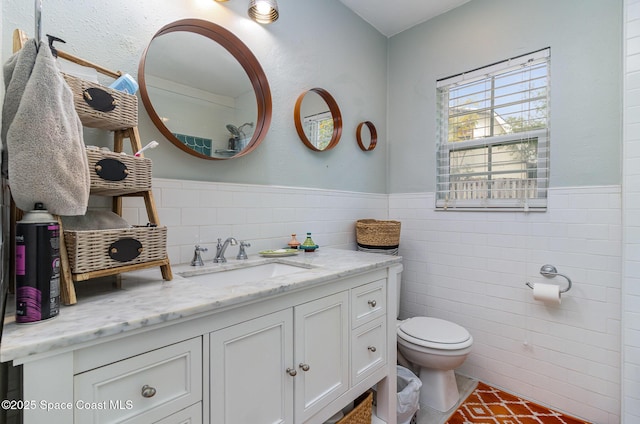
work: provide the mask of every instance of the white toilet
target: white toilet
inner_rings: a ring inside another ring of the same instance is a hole
[[[397,340],[399,363],[404,359],[419,368],[419,377],[422,382],[422,387],[420,393],[420,404],[442,412],[446,412],[456,405],[460,397],[455,378],[454,369],[460,366],[465,360],[472,348],[473,338],[466,329],[459,325],[442,319],[427,317],[415,317],[402,321],[398,321],[397,332]],[[400,274],[398,274],[398,311],[400,295]]]

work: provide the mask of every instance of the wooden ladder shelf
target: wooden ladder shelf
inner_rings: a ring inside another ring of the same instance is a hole
[[[66,305],[77,303],[74,286],[74,282],[85,281],[90,279],[108,276],[122,273],[159,266],[161,270],[161,274],[164,280],[171,280],[173,277],[168,257],[156,260],[140,263],[82,273],[72,274],[69,265],[68,256],[65,244],[63,238],[61,238],[60,251],[62,265],[61,280],[61,301]],[[122,217],[122,205],[124,197],[143,197],[149,221],[150,224],[161,225],[153,196],[152,189],[139,192],[126,194],[112,197],[112,211]],[[114,152],[119,153],[123,151],[124,143],[124,139],[129,139],[131,144],[132,151],[136,152],[142,148],[137,127],[132,127],[126,129],[114,131]],[[61,232],[64,230],[61,225]]]
[[[166,280],[172,280],[172,273],[170,263],[166,252],[164,257],[139,263],[132,263],[110,268],[100,269],[84,272],[72,273],[69,258],[68,246],[65,241],[62,220],[58,216],[58,221],[60,225],[60,250],[61,268],[60,277],[61,303],[68,305],[77,303],[74,283],[107,276],[116,275],[121,273],[154,267],[160,267],[162,278]],[[150,226],[159,226],[160,222],[151,188],[143,190],[131,193],[112,195],[102,192],[98,195],[92,191],[92,195],[107,196],[112,197],[112,211],[122,217],[123,197],[143,197]],[[113,152],[118,153],[123,152],[125,140],[130,140],[132,152],[137,152],[143,148],[137,126],[133,126],[114,130],[114,145]],[[93,67],[99,72],[112,77],[117,77],[123,73],[116,71],[112,71],[82,59],[58,50],[58,56],[82,65]],[[27,39],[26,35],[22,30],[16,29],[13,34],[13,52],[20,50]],[[15,240],[15,223],[22,218],[22,213],[12,201],[11,226],[11,238]],[[102,128],[92,122],[88,123],[83,120],[83,116],[78,114],[86,127]],[[12,251],[12,269],[14,262],[15,255]]]

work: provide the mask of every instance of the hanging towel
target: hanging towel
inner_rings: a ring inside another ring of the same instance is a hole
[[[16,206],[23,210],[31,210],[36,202],[42,202],[51,214],[71,216],[84,214],[87,209],[90,186],[89,167],[84,145],[82,124],[75,110],[71,89],[66,85],[48,46],[41,42],[38,49],[35,39],[26,42],[23,48],[12,56],[3,67],[6,90],[2,116],[2,140],[7,153],[9,183]]]

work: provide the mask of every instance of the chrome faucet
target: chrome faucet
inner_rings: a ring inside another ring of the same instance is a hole
[[[217,246],[216,255],[213,261],[215,263],[223,263],[228,262],[224,256],[226,250],[229,245],[237,245],[238,243],[236,239],[232,237],[228,237],[222,244],[219,237]]]
[[[198,245],[195,246],[194,256],[191,262],[191,266],[202,266],[205,264],[204,263],[201,256],[201,252],[205,252],[209,249],[201,247]]]
[[[236,258],[238,260],[244,260],[248,259],[248,257],[245,250],[245,247],[249,247],[252,245],[251,244],[245,241],[241,241],[240,243],[239,252]]]

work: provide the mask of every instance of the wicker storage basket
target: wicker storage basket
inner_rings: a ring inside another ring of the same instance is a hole
[[[337,424],[371,424],[372,414],[372,410],[373,392],[369,391],[355,401],[359,402],[345,417],[339,420]]]
[[[152,185],[151,181],[152,169],[152,162],[150,159],[95,149],[86,149],[90,172],[91,194],[98,194],[115,196],[150,190]]]
[[[124,129],[137,126],[138,122],[138,114],[137,97],[121,91],[113,89],[63,73],[63,77],[73,92],[74,104],[78,115],[84,126],[109,130],[115,130]],[[86,91],[91,89],[97,89],[107,93],[113,98],[115,107],[109,111],[102,111],[97,109],[89,104]]]
[[[77,274],[135,264],[164,259],[166,255],[166,239],[167,229],[163,226],[155,227],[136,227],[120,229],[79,231],[64,231],[64,235],[71,272]],[[115,249],[124,241],[129,241],[133,239],[141,245],[137,252],[137,256],[128,260],[118,260],[113,258]]]
[[[362,219],[357,221],[356,226],[356,234],[357,242],[359,247],[374,249],[393,249],[398,248],[400,239],[400,233],[401,223],[397,221],[366,219]]]

